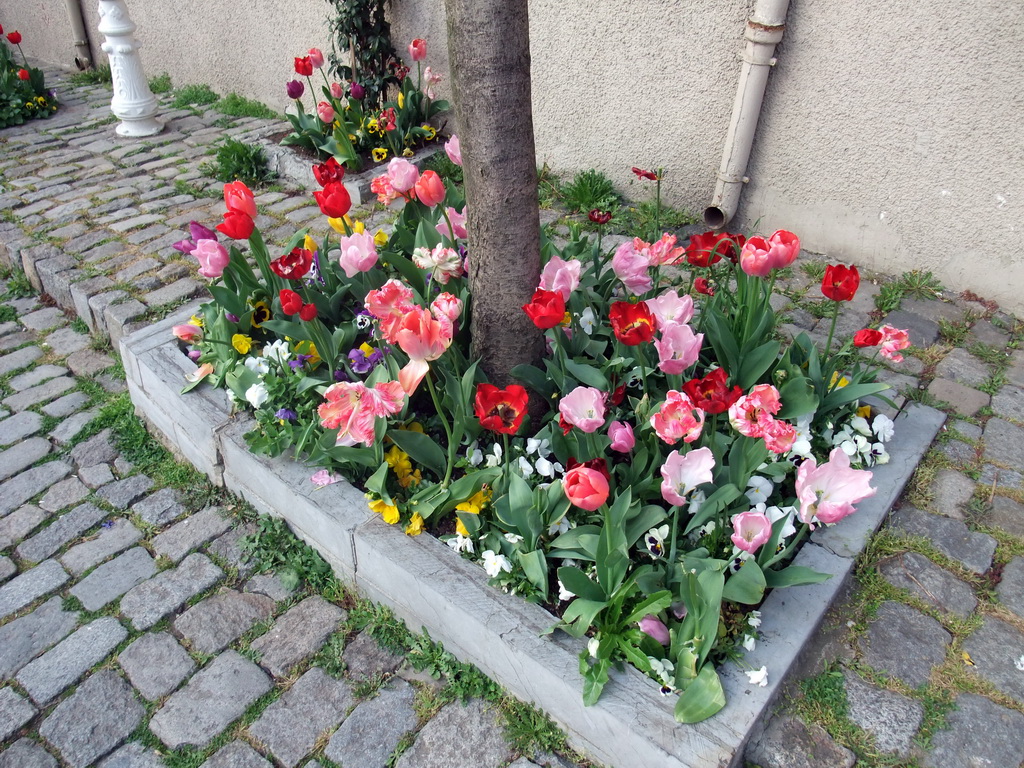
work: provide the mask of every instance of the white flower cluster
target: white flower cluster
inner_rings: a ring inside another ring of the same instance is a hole
[[[834,447],[840,447],[851,459],[853,463],[859,462],[864,466],[870,466],[884,464],[890,460],[884,444],[894,435],[894,423],[889,417],[878,413],[870,423],[864,417],[856,416],[831,436],[831,442]]]

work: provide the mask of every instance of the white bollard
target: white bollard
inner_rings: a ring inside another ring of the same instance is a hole
[[[116,128],[117,135],[129,137],[141,137],[153,135],[163,130],[164,125],[155,119],[157,111],[157,101],[150,89],[137,50],[142,45],[133,36],[136,26],[129,16],[124,0],[99,0],[99,10],[100,22],[97,29],[106,38],[101,48],[107,54],[111,70],[114,95],[111,104],[111,112],[122,121]]]

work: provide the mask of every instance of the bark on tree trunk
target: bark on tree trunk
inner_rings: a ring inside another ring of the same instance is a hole
[[[468,217],[469,280],[473,301],[471,327],[475,355],[482,357],[482,366],[492,382],[502,387],[514,381],[508,371],[519,363],[537,363],[543,351],[543,336],[520,307],[529,302],[538,283],[540,271],[539,218],[531,94],[528,7],[527,0],[446,0],[449,51],[457,131],[461,145]]]

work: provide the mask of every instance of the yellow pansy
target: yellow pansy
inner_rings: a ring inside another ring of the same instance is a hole
[[[375,162],[383,162],[387,158],[388,154],[388,150],[384,148],[378,148],[380,147],[372,149],[372,157]]]
[[[420,127],[426,132],[425,140],[432,140],[436,137],[437,133],[436,129],[434,127],[427,124],[425,124]]]
[[[491,499],[492,493],[489,489],[482,489],[465,501],[455,506],[456,511],[466,512],[470,514],[479,514],[481,510]]]
[[[409,473],[398,479],[398,483],[403,489],[407,489],[411,486],[418,486],[422,480],[421,469],[417,469]]]
[[[840,373],[836,372],[832,375],[830,383],[830,387],[835,388],[841,388],[846,386],[851,382],[845,377],[840,377]]]
[[[251,337],[236,332],[231,339],[231,343],[234,349],[240,354],[244,355],[248,353],[252,347],[253,342]]]
[[[404,108],[405,100],[404,93],[400,92],[398,96],[397,102],[399,110]]]
[[[372,132],[378,132],[380,127],[376,118],[370,118],[366,123],[366,127],[367,131]]]
[[[260,328],[264,322],[272,318],[272,314],[266,302],[262,301],[251,302],[253,309],[251,321],[252,326],[256,328]]]
[[[402,477],[412,472],[412,466],[408,454],[403,451],[398,447],[394,446],[383,456],[388,465],[395,473],[398,477]]]
[[[408,525],[405,530],[405,533],[410,536],[416,536],[421,534],[424,529],[424,520],[418,513],[414,513]]]
[[[295,350],[296,354],[310,355],[308,362],[312,368],[319,364],[321,360],[316,347],[311,341],[300,341],[296,343]]]
[[[315,241],[307,234],[304,239],[303,248],[311,252],[318,251],[319,247]]]
[[[470,533],[460,519],[456,516],[456,532],[463,537],[470,538]]]
[[[871,405],[865,405],[858,408],[856,412],[856,415],[866,419],[871,416]]]
[[[376,350],[371,346],[365,342],[360,345],[359,349],[367,357],[373,354]]]
[[[369,507],[372,512],[380,514],[385,523],[393,525],[399,521],[399,511],[396,506],[386,504],[383,500],[379,499],[369,502]]]
[[[403,156],[409,158],[407,157],[411,157],[415,154],[414,153],[411,148],[405,148],[403,151]]]
[[[418,422],[415,421],[403,426],[399,428],[410,431],[415,432],[422,434],[425,434],[425,431],[422,425]]]
[[[189,320],[189,324],[202,328],[204,327],[204,319],[196,315],[192,315]]]
[[[389,238],[387,234],[382,229],[378,229],[374,236],[374,242],[377,247],[381,247],[387,244]]]

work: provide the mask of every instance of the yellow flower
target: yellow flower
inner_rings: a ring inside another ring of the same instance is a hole
[[[366,129],[368,132],[375,133],[379,132],[379,126],[378,122],[376,118],[370,118],[366,123]]]
[[[204,322],[203,318],[199,317],[196,315],[192,315],[189,320],[189,324],[202,328],[204,327]]]
[[[830,382],[830,387],[835,388],[841,388],[846,386],[851,382],[845,377],[840,377],[840,373],[834,372]]]
[[[412,472],[412,466],[408,454],[402,451],[398,446],[394,446],[384,455],[385,461],[400,479],[401,478]]]
[[[310,355],[308,362],[312,368],[319,364],[321,360],[316,347],[311,341],[300,341],[296,343],[295,350],[296,354],[301,354]]]
[[[382,229],[378,229],[374,236],[374,242],[377,247],[381,247],[387,244],[389,238],[387,234]]]
[[[866,419],[871,416],[871,405],[864,405],[857,409],[856,415]]]
[[[354,233],[358,234],[362,234],[365,230],[365,225],[362,221],[358,221],[353,222],[349,222],[351,228]]]
[[[342,235],[347,235],[350,233],[346,231],[344,223],[344,219],[340,218],[328,218],[328,222],[331,227],[337,232]]]
[[[334,129],[335,128],[341,128],[341,121],[336,119],[333,124]]]
[[[405,533],[410,536],[415,536],[419,535],[423,532],[424,520],[418,513],[414,513],[409,524],[405,529]]]
[[[414,153],[411,148],[405,148],[403,151],[403,156],[406,157],[411,157],[415,154]]]
[[[236,333],[232,336],[231,343],[234,349],[240,354],[244,355],[248,353],[252,347],[253,342],[250,336]]]
[[[369,507],[372,512],[380,514],[385,523],[392,525],[398,523],[400,515],[397,506],[386,504],[383,500],[379,499],[369,502]]]
[[[402,428],[412,432],[416,432],[421,434],[425,434],[425,431],[422,425],[418,422],[412,422],[407,425],[403,426]]]
[[[404,93],[400,92],[398,95],[397,103],[400,110],[404,108],[405,100]]]
[[[383,162],[387,157],[388,153],[387,149],[379,147],[372,150],[372,157],[375,162]]]
[[[465,501],[455,506],[455,510],[473,514],[479,514],[481,510],[490,500],[492,496],[492,492],[488,489],[484,488]]]
[[[259,329],[261,325],[272,317],[269,307],[266,302],[262,301],[250,302],[253,306],[253,310],[251,322],[252,326]]]
[[[418,486],[422,479],[420,468],[413,471],[398,479],[398,483],[404,490],[412,486]]]
[[[456,516],[456,529],[457,533],[464,537],[468,538],[470,535],[470,533],[461,520]]]
[[[316,242],[307,234],[304,239],[303,248],[311,252],[316,252],[319,248]]]
[[[570,326],[572,317],[570,312],[566,311],[562,319],[559,324],[561,326]]]
[[[432,126],[428,124],[425,124],[420,127],[426,132],[425,140],[432,140],[436,137],[437,133],[436,129]]]
[[[355,134],[349,134],[348,137],[350,141],[354,144],[357,140],[357,138]]]
[[[365,342],[360,345],[359,349],[363,352],[364,355],[369,356],[376,351],[372,346]]]

